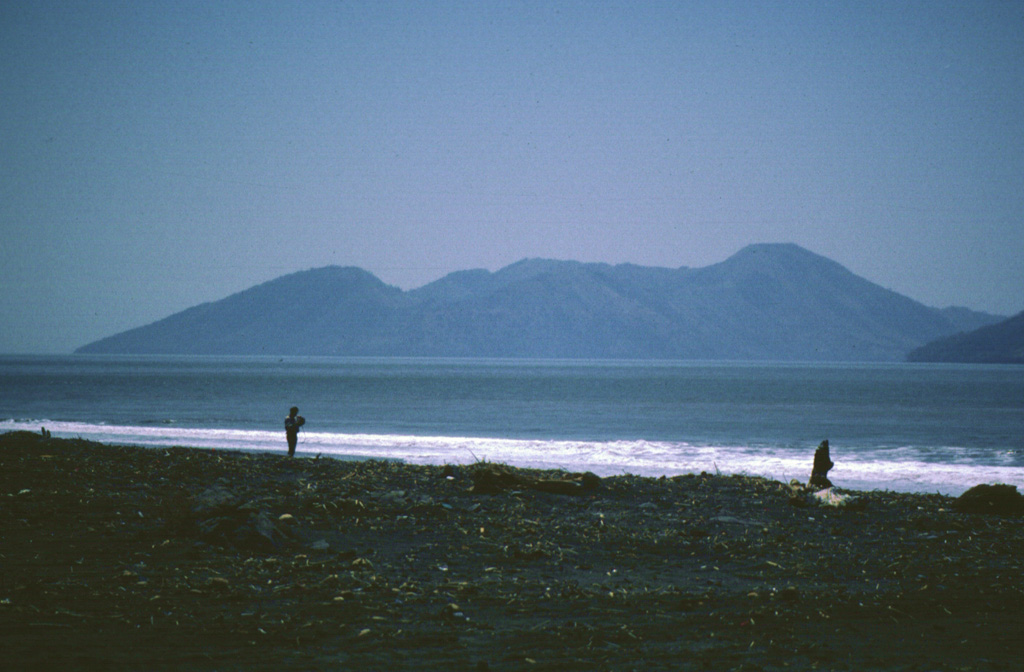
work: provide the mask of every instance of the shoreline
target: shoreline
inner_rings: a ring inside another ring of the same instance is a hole
[[[318,432],[301,434],[297,457],[348,460],[398,460],[414,465],[470,464],[482,460],[496,461],[526,469],[588,469],[602,476],[633,475],[658,478],[703,471],[787,481],[808,476],[813,446],[744,448],[647,440],[599,440],[381,434],[338,434]],[[935,461],[927,453],[890,460],[885,456],[837,447],[835,477],[844,487],[859,490],[958,496],[977,483],[1006,482],[1024,490],[1024,467],[997,461],[964,463],[954,452],[946,461]],[[196,449],[274,455],[285,451],[281,431],[224,429],[178,428],[166,436],[148,437],[127,430],[154,431],[152,426],[111,426],[43,421],[0,423],[0,431],[37,432],[43,424],[57,436],[70,440],[81,438],[117,446],[139,446],[156,449],[187,445]],[[623,452],[638,451],[620,460]]]
[[[1016,669],[1021,655],[1024,552],[1022,517],[958,513],[950,496],[876,491],[856,493],[858,507],[815,506],[782,483],[758,477],[697,474],[658,479],[627,475],[571,481],[563,473],[511,468],[491,463],[442,467],[373,460],[289,459],[281,454],[117,446],[17,432],[0,436],[0,547],[5,568],[0,590],[0,640],[10,668],[213,670],[400,669],[556,670],[707,669]],[[487,490],[481,476],[491,471],[494,483]]]

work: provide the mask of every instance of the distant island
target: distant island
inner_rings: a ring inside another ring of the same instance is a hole
[[[907,361],[919,362],[994,363],[1024,364],[1024,312],[1004,321],[983,327],[967,333],[960,333],[929,343],[910,352]]]
[[[365,270],[352,267],[326,267],[290,274],[216,301],[196,306],[156,322],[85,345],[76,352],[95,354],[162,354],[663,359],[774,361],[904,361],[908,352],[934,340],[999,322],[1003,317],[958,308],[934,309],[863,279],[833,261],[792,244],[749,245],[725,261],[702,268],[662,268],[526,258],[494,273],[484,270],[459,271],[410,292],[389,286]]]

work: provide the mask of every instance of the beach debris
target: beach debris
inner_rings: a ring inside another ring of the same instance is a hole
[[[838,508],[855,508],[864,506],[864,501],[859,498],[849,494],[840,492],[834,486],[811,493],[813,498],[814,497],[820,505]]]
[[[817,488],[805,485],[794,479],[789,484],[790,495],[788,500],[790,505],[799,508],[806,508],[812,506],[825,506],[835,508],[844,508],[852,510],[863,510],[867,505],[867,500],[863,497],[841,491],[833,486],[825,488]]]
[[[783,600],[789,602],[797,601],[800,597],[800,591],[795,585],[788,585],[779,593],[779,597]]]
[[[465,615],[459,605],[454,603],[448,603],[441,611],[440,616],[445,619],[460,621],[470,620]]]
[[[395,490],[382,495],[379,499],[380,504],[384,505],[391,508],[403,508],[406,506],[408,496],[406,491],[402,490]]]
[[[230,583],[228,579],[221,577],[211,577],[208,582],[208,586],[213,590],[224,591],[228,590],[230,586]]]
[[[790,505],[799,508],[808,508],[811,504],[806,495],[806,490],[803,484],[794,480],[790,485],[791,492],[788,501]]]
[[[1019,515],[1024,514],[1024,496],[1019,493],[1016,486],[1003,484],[980,484],[971,488],[958,497],[951,506],[959,512],[966,513],[1009,515]]]
[[[816,489],[830,488],[833,485],[827,477],[827,473],[834,465],[830,458],[830,450],[829,441],[826,439],[821,442],[815,452],[811,476],[808,483],[809,487]]]
[[[746,526],[761,527],[764,523],[754,520],[749,520],[727,515],[713,516],[711,519],[719,522],[735,524]]]
[[[541,478],[517,469],[498,464],[486,463],[475,464],[472,474],[472,492],[478,494],[497,494],[508,490],[529,489],[560,495],[582,495],[598,487],[601,482],[601,478],[590,472],[565,474],[558,478]]]

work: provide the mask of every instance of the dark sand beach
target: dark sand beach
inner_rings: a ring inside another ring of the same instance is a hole
[[[482,464],[443,468],[374,461],[354,462],[203,450],[120,447],[13,432],[0,437],[0,650],[6,670],[941,670],[1020,670],[1024,660],[1024,517],[960,512],[949,496],[859,492],[855,507],[821,507],[784,484],[763,479],[702,474],[658,479],[624,476],[594,480]]]

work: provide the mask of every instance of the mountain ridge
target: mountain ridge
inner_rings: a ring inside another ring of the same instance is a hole
[[[932,340],[999,321],[1000,317],[963,309],[933,309],[861,278],[834,261],[793,244],[750,244],[724,261],[702,268],[671,268],[525,258],[494,272],[478,269],[457,271],[419,288],[406,291],[390,286],[360,268],[329,266],[285,275],[216,301],[196,306],[149,324],[79,347],[78,353],[406,356],[869,361],[902,361],[909,351]]]

